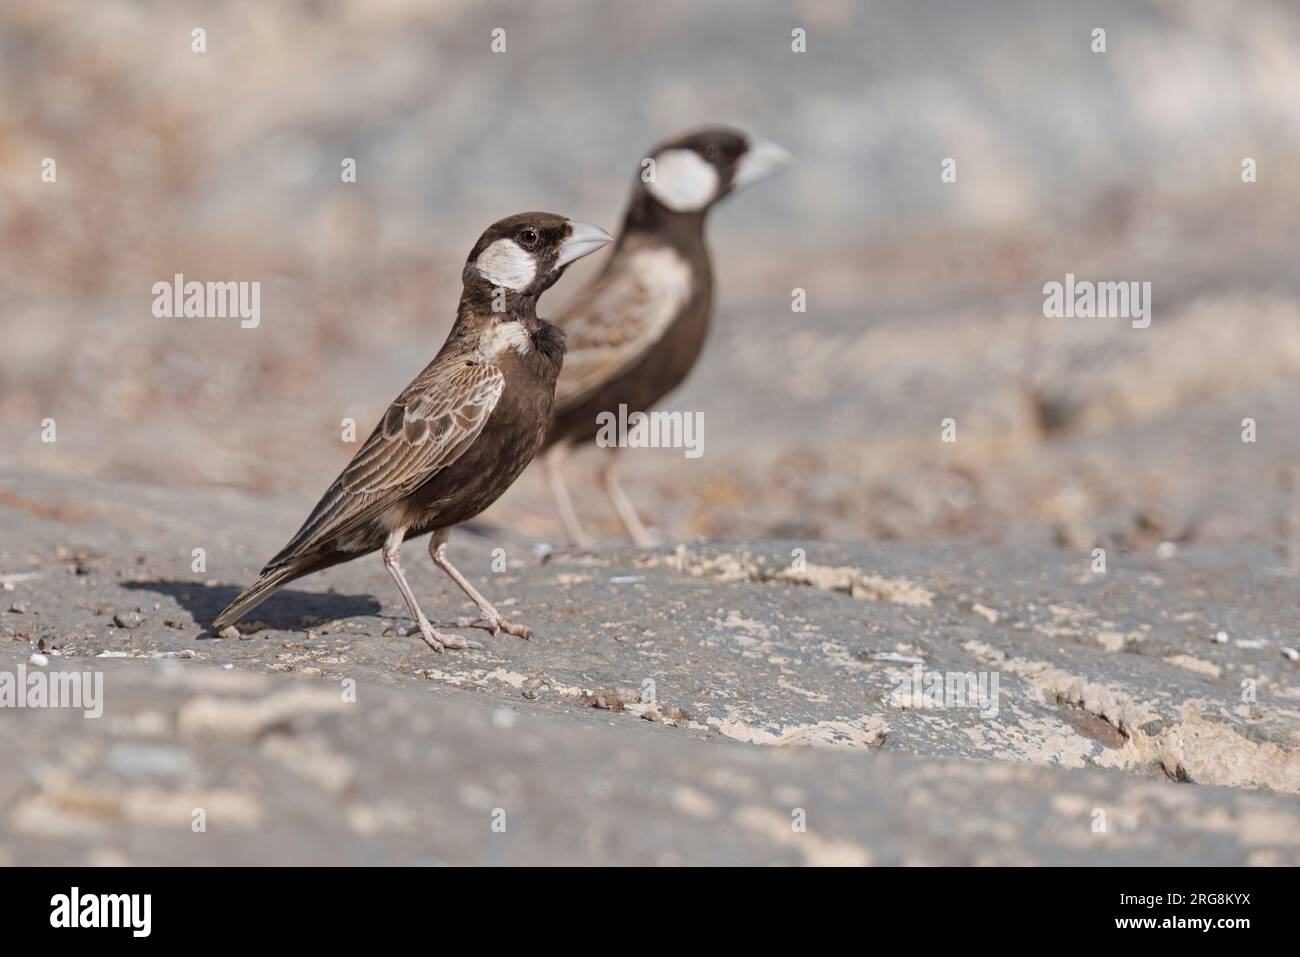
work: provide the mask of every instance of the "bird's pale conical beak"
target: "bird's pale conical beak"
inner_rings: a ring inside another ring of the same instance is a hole
[[[733,189],[740,189],[769,176],[793,163],[793,155],[775,143],[759,141],[752,144],[738,163],[732,181]]]
[[[558,269],[576,260],[599,250],[613,241],[613,237],[600,227],[586,223],[569,221],[570,235],[561,245],[555,266]]]

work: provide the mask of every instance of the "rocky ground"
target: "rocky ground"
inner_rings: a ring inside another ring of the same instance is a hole
[[[526,620],[538,634],[532,642],[465,629],[483,648],[437,654],[395,631],[405,613],[377,559],[348,564],[297,583],[241,623],[239,637],[219,638],[205,626],[284,536],[300,504],[229,491],[186,494],[139,485],[47,479],[38,487],[7,473],[0,564],[0,670],[103,672],[103,716],[53,709],[0,710],[0,861],[7,863],[1058,863],[1294,864],[1300,861],[1300,686],[1295,568],[1263,548],[1166,548],[1157,556],[1112,552],[1102,573],[1087,552],[776,542],[552,553],[492,529],[453,538],[454,554],[510,617]],[[471,611],[412,546],[404,563],[433,618],[450,621]],[[968,699],[925,697],[933,673],[985,677]]]

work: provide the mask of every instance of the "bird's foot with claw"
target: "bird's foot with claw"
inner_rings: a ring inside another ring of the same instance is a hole
[[[497,615],[480,617],[476,619],[464,618],[457,620],[456,627],[467,628],[481,628],[489,631],[494,636],[502,632],[530,641],[534,635],[530,628],[524,625],[511,622]]]
[[[433,650],[440,652],[446,649],[476,649],[484,647],[479,642],[436,631],[429,622],[425,621],[418,624],[393,626],[390,630],[402,637],[407,637],[418,633]]]

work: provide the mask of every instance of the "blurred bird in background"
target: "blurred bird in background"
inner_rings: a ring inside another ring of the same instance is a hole
[[[643,413],[683,382],[699,357],[707,332],[712,307],[713,275],[704,230],[707,213],[721,199],[776,172],[791,161],[789,153],[774,144],[755,141],[743,133],[722,127],[712,127],[677,136],[657,146],[642,167],[613,253],[603,269],[556,322],[566,333],[568,351],[557,387],[553,422],[545,443],[545,465],[559,515],[572,546],[587,547],[593,543],[579,521],[561,469],[571,447],[594,440],[599,432],[598,414],[624,407]],[[602,488],[629,536],[639,546],[654,545],[656,537],[647,529],[617,478],[617,448],[611,449],[599,475]]]

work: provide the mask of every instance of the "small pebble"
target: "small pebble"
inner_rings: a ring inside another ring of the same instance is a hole
[[[11,613],[20,614],[26,614],[28,611],[28,605],[24,602],[15,602],[10,605],[9,610]]]
[[[1300,660],[1300,652],[1293,648],[1287,647],[1282,647],[1282,652],[1285,657],[1292,661]]]
[[[1218,631],[1215,635],[1213,640],[1217,643],[1227,643],[1229,639],[1228,634],[1224,631]]]
[[[29,659],[29,663],[36,666],[43,667],[47,666],[49,663],[49,659],[46,655],[38,653],[33,653]]]
[[[1173,542],[1165,541],[1159,544],[1156,549],[1156,555],[1162,559],[1171,559],[1177,553],[1177,547]]]
[[[132,629],[137,627],[143,623],[144,617],[137,612],[128,612],[124,613],[115,613],[112,620],[117,627],[127,629]]]
[[[219,637],[226,639],[238,639],[243,637],[236,627],[233,625],[228,625],[219,632]]]

